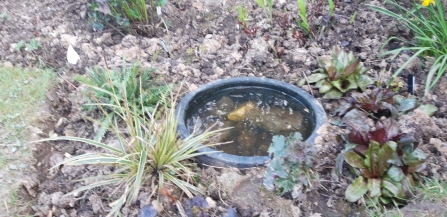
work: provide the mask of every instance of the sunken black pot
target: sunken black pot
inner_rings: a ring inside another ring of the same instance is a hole
[[[236,92],[242,89],[246,90],[251,88],[255,90],[260,88],[274,92],[283,94],[299,102],[306,107],[313,122],[309,127],[313,129],[311,134],[305,141],[313,144],[314,140],[317,136],[316,132],[327,120],[325,112],[319,102],[305,91],[293,85],[273,79],[253,77],[237,77],[233,78],[219,80],[203,85],[195,91],[188,94],[182,99],[177,107],[176,113],[179,121],[178,131],[181,138],[185,138],[190,135],[186,125],[187,120],[197,108],[218,92],[225,91],[232,91]],[[239,156],[221,152],[203,155],[196,157],[202,164],[223,167],[228,167],[247,168],[251,167],[262,166],[269,160],[269,156]],[[208,152],[215,150],[208,147],[204,147],[198,152]]]

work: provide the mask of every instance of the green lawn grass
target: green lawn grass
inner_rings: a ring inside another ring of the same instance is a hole
[[[55,73],[51,70],[29,69],[2,67],[0,71],[0,127],[1,143],[12,143],[19,139],[23,139],[25,128],[38,118],[33,115],[42,103],[44,103],[45,95],[52,83],[55,77]]]
[[[36,124],[39,118],[37,113],[39,109],[45,102],[45,95],[54,83],[56,77],[54,71],[47,69],[27,69],[15,67],[0,67],[0,176],[4,177],[9,182],[0,183],[0,195],[5,195],[0,200],[0,213],[10,216],[17,216],[17,212],[26,201],[21,201],[17,191],[20,187],[20,179],[25,171],[32,155],[29,148],[27,146],[28,126]]]

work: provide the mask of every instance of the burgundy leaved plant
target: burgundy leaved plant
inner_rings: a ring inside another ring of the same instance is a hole
[[[347,97],[348,102],[336,110],[335,114],[342,117],[348,112],[354,109],[358,109],[374,116],[376,114],[382,111],[389,111],[392,117],[394,117],[398,114],[398,110],[396,106],[396,103],[393,97],[396,95],[396,92],[392,91],[392,89],[384,89],[380,87],[376,87],[375,89],[361,93],[353,93],[348,99]]]
[[[347,139],[349,143],[357,144],[354,149],[360,154],[364,155],[368,147],[371,140],[378,142],[380,144],[384,144],[389,141],[399,142],[399,141],[405,134],[399,132],[398,126],[396,121],[392,119],[385,119],[383,122],[379,121],[376,123],[375,130],[367,131],[358,130],[355,125],[350,125],[349,121],[347,124],[351,129],[351,132],[348,134]]]
[[[358,126],[354,121],[346,123],[351,130],[346,139],[349,144],[347,149],[341,153],[341,162],[344,160],[348,163],[358,176],[348,188],[345,193],[345,198],[351,202],[355,202],[366,194],[372,199],[386,204],[392,201],[397,201],[401,202],[411,196],[411,190],[414,185],[414,173],[422,171],[425,167],[426,156],[417,146],[414,139],[407,135],[400,132],[396,121],[392,119],[386,119],[376,123],[374,131],[366,128],[354,128]],[[341,167],[343,163],[337,163],[337,167]],[[336,168],[338,171],[342,168]]]

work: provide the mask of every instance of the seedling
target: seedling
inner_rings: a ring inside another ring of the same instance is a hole
[[[20,40],[14,48],[16,51],[20,51],[21,49],[25,44],[25,43],[22,39],[21,42]]]
[[[299,16],[301,20],[302,21],[297,20],[298,25],[302,27],[301,28],[307,33],[310,33],[307,17],[307,13],[306,4],[305,0],[297,0],[299,9]]]
[[[9,20],[9,17],[7,13],[6,12],[2,12],[4,13],[0,14],[0,18],[5,20]]]
[[[256,3],[263,9],[265,14],[267,15],[271,22],[272,20],[272,16],[273,4],[273,0],[255,0]]]
[[[248,23],[248,12],[246,8],[242,6],[237,6],[239,22],[245,24],[243,25],[247,25]]]
[[[355,11],[353,15],[352,15],[350,20],[349,23],[352,24],[353,24],[353,23],[355,20],[357,15],[357,11]]]
[[[25,51],[32,52],[37,50],[41,48],[42,47],[41,43],[33,39],[31,39],[30,42],[25,45]]]
[[[335,5],[333,1],[334,0],[328,0],[329,7],[330,13],[331,18],[333,14],[335,9]]]

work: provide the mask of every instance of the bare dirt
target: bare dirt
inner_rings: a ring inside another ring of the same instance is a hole
[[[354,52],[371,70],[368,74],[377,82],[388,82],[389,74],[410,56],[404,54],[392,63],[378,56],[380,48],[389,36],[410,37],[408,30],[400,28],[394,21],[368,8],[366,4],[382,5],[380,1],[337,1],[334,20],[328,24],[326,17],[327,7],[310,22],[326,29],[315,36],[316,40],[293,37],[293,31],[300,32],[294,20],[298,17],[296,1],[277,0],[274,4],[273,21],[269,22],[254,1],[222,1],[202,0],[169,2],[165,7],[167,18],[172,24],[168,32],[160,31],[150,36],[123,35],[112,29],[93,33],[88,16],[88,0],[69,1],[45,0],[16,1],[4,0],[0,6],[0,14],[5,12],[8,16],[0,19],[0,65],[33,67],[42,66],[53,68],[60,76],[60,83],[48,93],[48,107],[46,111],[51,114],[44,121],[43,133],[37,134],[32,138],[44,138],[54,134],[92,138],[95,133],[95,126],[85,117],[97,115],[82,111],[82,89],[73,79],[74,74],[84,74],[86,69],[97,65],[120,66],[124,57],[127,62],[138,61],[147,67],[156,67],[158,73],[168,82],[184,82],[189,92],[207,82],[219,79],[240,76],[253,76],[273,78],[294,84],[306,74],[317,68],[317,57],[330,54],[332,46],[339,45]],[[338,177],[333,170],[336,156],[344,146],[337,138],[346,130],[327,124],[316,141],[319,162],[315,172],[320,174],[322,187],[304,192],[302,199],[294,202],[263,189],[261,178],[263,173],[262,168],[247,171],[207,168],[197,169],[206,182],[208,207],[204,211],[213,217],[229,213],[228,208],[233,207],[239,216],[366,216],[363,205],[349,204],[344,201],[344,191],[354,177]],[[100,166],[67,166],[49,169],[64,159],[66,153],[73,155],[85,153],[92,147],[78,143],[35,144],[35,166],[29,169],[27,179],[19,180],[23,183],[22,194],[35,201],[22,213],[37,216],[104,216],[110,208],[108,204],[119,194],[106,187],[94,189],[74,196],[62,197],[66,193],[88,183],[73,180],[109,173],[113,168]],[[437,106],[438,110],[432,118],[417,110],[399,118],[399,124],[405,132],[414,133],[421,143],[421,147],[428,156],[428,166],[422,174],[429,177],[447,181],[447,78],[444,77],[426,101]],[[416,96],[423,96],[423,81],[428,70],[419,58],[400,75],[404,78],[411,72],[417,79]],[[257,27],[255,34],[247,34],[239,27],[236,6],[245,5],[250,15],[249,29]],[[141,209],[152,202],[146,198],[151,190],[145,187],[135,205],[122,211],[125,216],[138,216]],[[330,118],[341,101],[325,100],[313,89],[312,94],[320,101]],[[41,43],[41,49],[31,52],[15,48],[20,41],[28,43],[32,38]],[[82,58],[77,65],[68,64],[65,56],[70,43]],[[177,216],[179,212],[175,206],[162,196],[163,216]],[[171,53],[170,58],[163,50],[158,39],[163,39]],[[445,210],[444,204],[426,202],[431,206]],[[351,24],[350,20],[356,11],[357,15]],[[156,51],[160,50],[157,59],[153,58]],[[283,55],[277,52],[284,48]],[[405,93],[405,85],[400,92]]]

